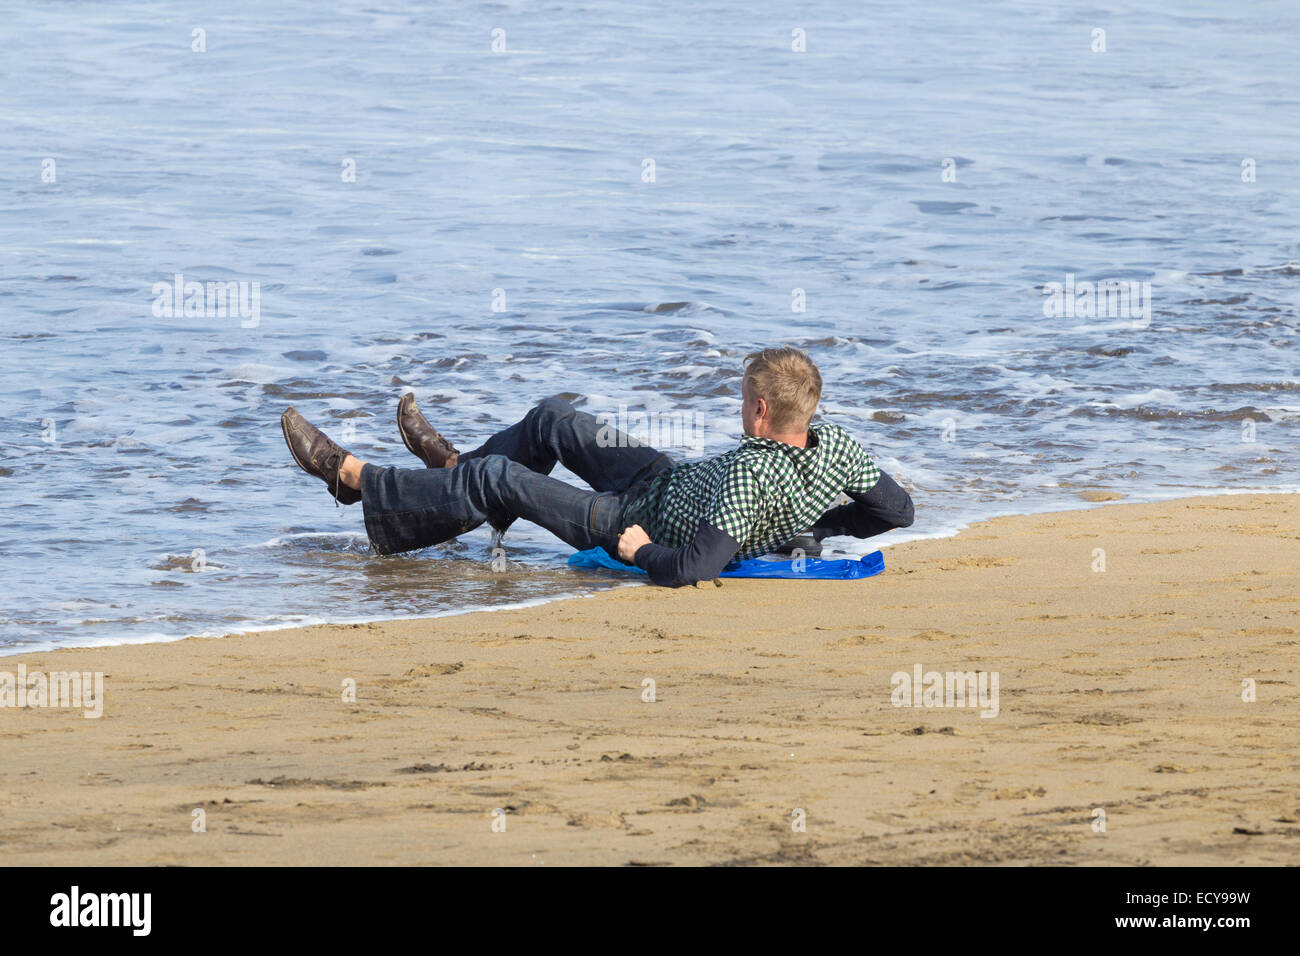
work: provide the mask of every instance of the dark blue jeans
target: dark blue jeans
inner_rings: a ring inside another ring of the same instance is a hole
[[[460,456],[455,468],[386,468],[367,463],[360,474],[365,525],[370,541],[380,554],[393,554],[427,547],[468,532],[486,522],[503,532],[517,517],[538,524],[580,551],[601,545],[616,558],[624,511],[655,474],[672,463],[668,456],[608,426],[604,426],[593,416],[556,397],[540,402],[519,422],[490,438],[483,446]],[[586,482],[593,490],[582,489],[548,475],[559,462]]]

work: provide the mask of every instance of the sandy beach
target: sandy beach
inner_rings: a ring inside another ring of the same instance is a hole
[[[0,658],[0,672],[103,671],[103,717],[88,720],[79,709],[0,709],[0,759],[5,769],[0,855],[3,864],[147,865],[346,864],[692,865],[703,864],[1300,864],[1300,771],[1296,694],[1300,620],[1300,496],[1233,495],[995,519],[952,537],[887,548],[887,573],[861,582],[735,581],[674,591],[642,586],[520,610],[368,625],[316,627],[160,644],[65,650]],[[997,673],[997,708],[895,706],[894,674],[921,671]],[[1255,700],[1243,700],[1243,681],[1253,681]]]

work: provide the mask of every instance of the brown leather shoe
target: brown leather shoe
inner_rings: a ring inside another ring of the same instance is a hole
[[[405,446],[430,468],[453,467],[458,463],[459,451],[431,426],[419,410],[413,393],[407,393],[400,399],[397,416],[397,425]]]
[[[295,408],[291,407],[282,414],[282,428],[286,442],[295,461],[303,471],[324,481],[335,500],[343,504],[351,504],[361,501],[362,493],[343,484],[339,475],[339,470],[349,453],[336,444],[299,414]]]

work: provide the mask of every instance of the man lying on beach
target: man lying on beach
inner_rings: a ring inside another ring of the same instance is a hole
[[[829,423],[811,424],[823,387],[819,371],[806,353],[789,347],[768,349],[746,356],[742,388],[743,438],[737,448],[711,459],[681,463],[603,424],[557,397],[540,402],[522,420],[462,455],[421,415],[410,392],[400,400],[397,421],[405,445],[426,464],[424,469],[385,468],[364,462],[342,449],[290,407],[282,416],[283,433],[296,462],[304,471],[326,482],[332,496],[343,505],[362,501],[366,531],[377,552],[385,555],[426,548],[488,523],[502,533],[517,517],[538,524],[580,551],[599,546],[618,559],[646,570],[656,584],[675,587],[716,578],[731,560],[757,557],[777,550],[802,534],[816,541],[836,534],[864,538],[913,523],[913,504],[909,496],[844,429]],[[558,461],[588,484],[590,492],[548,476]],[[843,492],[852,502],[833,507]]]

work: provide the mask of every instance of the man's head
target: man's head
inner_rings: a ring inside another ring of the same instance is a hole
[[[822,384],[819,370],[804,351],[790,347],[764,349],[746,356],[742,392],[743,396],[742,417],[745,434],[757,437],[769,437],[781,440],[782,436],[804,436],[819,402]]]

